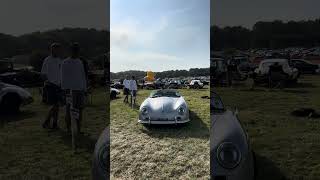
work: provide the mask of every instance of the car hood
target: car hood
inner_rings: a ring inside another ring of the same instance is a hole
[[[248,145],[246,132],[245,132],[240,123],[237,117],[232,111],[228,110],[225,111],[225,112],[213,115],[211,119],[212,123],[211,128],[211,148],[212,150],[217,149],[220,144],[224,142],[231,142],[235,144],[241,151],[247,153],[248,149]]]
[[[168,97],[164,97],[150,98],[150,97],[146,99],[141,106],[141,108],[146,106],[150,108],[154,111],[169,112],[175,110],[186,102],[184,100],[182,97],[176,98]]]
[[[233,173],[232,171],[224,168],[218,163],[217,154],[217,150],[220,145],[225,142],[231,143],[235,145],[240,150],[241,154],[241,163],[246,158],[250,151],[249,143],[246,134],[236,116],[232,111],[226,110],[225,112],[217,114],[211,116],[211,120],[210,145],[210,157],[212,165],[212,172],[219,174],[226,174]]]

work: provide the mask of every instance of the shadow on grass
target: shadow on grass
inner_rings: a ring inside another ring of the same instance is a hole
[[[139,110],[140,109],[140,105],[138,104],[137,103],[132,106],[130,103],[131,102],[127,103],[124,103],[124,105],[128,106],[128,107],[133,109],[134,110]]]
[[[16,114],[9,114],[1,113],[0,116],[0,128],[2,128],[6,123],[10,122],[14,122],[19,121],[30,118],[35,117],[36,113],[33,111],[28,110],[26,111],[22,111]]]
[[[97,138],[93,138],[93,137],[87,134],[80,134],[78,138],[77,149],[85,149],[87,152],[92,153],[94,152],[95,145],[97,141]],[[64,131],[60,130],[62,131],[54,131],[56,132],[51,131],[51,132],[49,130],[49,134],[50,133],[56,133],[54,134],[59,136],[56,138],[61,138],[65,145],[71,148],[72,150],[72,141],[71,132]]]
[[[271,180],[269,179],[276,180],[287,180],[287,179],[280,170],[276,165],[274,165],[276,164],[267,158],[260,155],[256,153],[255,155],[256,161],[256,179],[263,180]]]
[[[287,88],[315,88],[318,86],[313,85],[315,84],[303,82],[297,82],[299,83],[295,83],[289,84],[288,83]]]
[[[210,134],[209,129],[207,126],[195,112],[191,111],[190,112],[190,122],[186,123],[187,124],[167,125],[146,125],[144,129],[143,127],[141,130],[143,134],[144,133],[154,138],[158,138],[160,139],[165,137],[174,138],[190,138],[188,137],[195,138],[208,139],[209,141]]]

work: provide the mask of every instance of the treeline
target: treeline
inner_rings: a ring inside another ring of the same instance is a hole
[[[37,62],[44,56],[48,56],[50,44],[54,42],[58,42],[62,44],[63,48],[63,55],[66,56],[68,55],[68,48],[72,42],[79,42],[81,49],[81,55],[89,60],[94,59],[97,57],[101,58],[101,55],[107,52],[109,48],[109,32],[105,30],[101,30],[82,28],[65,28],[61,29],[58,29],[41,32],[34,32],[29,34],[25,34],[20,36],[14,36],[0,33],[0,58],[4,58],[11,57],[17,55],[30,55],[30,65],[39,66],[36,64],[32,64]]]
[[[276,20],[271,22],[263,22],[261,21],[256,23],[251,30],[241,26],[227,27],[222,28],[217,26],[211,26],[211,50],[216,51],[227,49],[238,49],[261,48],[276,48],[295,47],[300,46],[307,47],[320,46],[320,18],[315,20],[301,21],[292,21],[284,22],[280,20]]]
[[[192,68],[188,70],[174,70],[159,72],[155,72],[155,77],[158,78],[168,78],[187,77],[208,76],[210,76],[210,69],[208,68]],[[115,73],[111,72],[110,77],[111,75],[111,79],[123,79],[127,76],[131,78],[131,76],[135,76],[137,80],[138,79],[141,79],[145,77],[147,72],[145,71],[126,71],[122,72],[119,72]]]

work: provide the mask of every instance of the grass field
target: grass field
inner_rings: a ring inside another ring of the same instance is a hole
[[[209,179],[210,158],[209,157],[209,134],[210,120],[209,99],[202,99],[201,96],[209,96],[209,89],[197,90],[183,89],[179,91],[184,97],[191,111],[191,122],[182,126],[153,126],[148,128],[138,123],[138,108],[132,109],[127,105],[123,103],[123,96],[115,100],[111,101],[111,173],[113,179]],[[137,100],[140,105],[144,99],[150,94],[151,90],[139,90]]]
[[[260,86],[254,90],[249,90],[249,84],[240,84],[230,88],[217,88],[213,89],[221,96],[226,106],[236,106],[239,110],[239,118],[247,129],[253,148],[257,155],[258,171],[258,180],[270,179],[274,180],[286,178],[284,179],[320,179],[320,119],[297,118],[289,114],[295,109],[305,107],[310,107],[320,111],[320,76],[305,76],[299,80],[299,84],[294,87],[287,88],[283,90],[269,90]]]
[[[82,130],[85,134],[81,136],[81,142],[77,153],[73,154],[71,147],[71,137],[66,131],[64,123],[64,112],[60,112],[60,120],[59,125],[62,130],[55,131],[42,129],[39,122],[44,119],[48,107],[42,104],[37,89],[30,89],[35,100],[32,104],[22,108],[22,112],[16,116],[0,116],[0,179],[6,180],[15,179],[28,179],[32,180],[43,179],[81,179],[86,180],[91,179],[91,164],[94,146],[100,134],[106,126],[107,119],[106,108],[106,96],[103,89],[98,89],[93,92],[93,103],[86,108],[84,113],[83,126]]]

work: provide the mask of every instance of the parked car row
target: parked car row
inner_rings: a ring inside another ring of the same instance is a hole
[[[183,88],[200,89],[204,88],[204,86],[209,85],[209,81],[195,79],[190,81],[180,80],[176,79],[168,81],[160,79],[158,79],[152,82],[148,82],[138,83],[138,87],[142,89],[179,89]],[[118,81],[111,85],[111,88],[119,89],[123,89],[124,87],[122,83]]]

